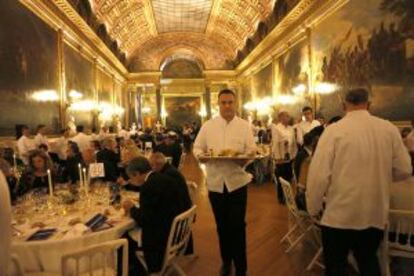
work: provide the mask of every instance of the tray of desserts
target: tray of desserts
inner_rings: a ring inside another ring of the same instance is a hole
[[[199,159],[204,160],[253,160],[257,158],[260,158],[260,155],[257,155],[256,152],[249,153],[245,153],[239,152],[232,150],[223,150],[219,152],[216,153],[212,150],[208,151],[210,152],[206,152],[200,155],[199,154]]]

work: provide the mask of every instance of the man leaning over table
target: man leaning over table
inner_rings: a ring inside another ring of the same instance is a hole
[[[392,181],[401,180],[410,176],[412,171],[410,159],[397,128],[388,121],[372,116],[369,112],[368,90],[363,89],[355,89],[349,91],[346,96],[344,106],[347,115],[338,122],[326,128],[319,141],[311,163],[308,175],[306,196],[308,211],[311,215],[318,215],[325,201],[325,207],[321,220],[323,250],[326,269],[326,275],[340,276],[348,275],[347,266],[347,257],[350,250],[354,253],[361,275],[375,276],[380,274],[379,262],[376,254],[383,235],[383,230],[388,218],[388,214],[390,199],[390,187]]]
[[[175,217],[191,207],[176,203],[191,202],[188,194],[181,193],[180,185],[172,178],[158,172],[153,171],[148,160],[144,157],[138,157],[131,160],[127,168],[127,172],[130,184],[140,186],[139,208],[135,204],[127,200],[122,203],[124,209],[136,222],[138,227],[142,228],[142,236],[141,240],[144,257],[149,273],[155,273],[161,270],[168,238],[172,223]],[[133,258],[134,254],[130,251],[130,257]],[[129,261],[133,263],[135,258]]]
[[[248,154],[256,153],[256,147],[251,128],[248,122],[236,116],[236,97],[233,91],[226,89],[219,92],[218,100],[220,115],[206,122],[202,127],[195,141],[194,148],[194,154],[198,157],[201,162],[205,162],[207,175],[206,180],[209,193],[209,198],[213,211],[216,223],[219,241],[222,263],[220,275],[230,275],[233,261],[236,269],[236,276],[246,275],[247,267],[246,252],[245,219],[247,200],[247,185],[251,179],[250,175],[245,172],[244,167],[246,161],[219,160],[211,161],[201,155],[208,153],[218,154],[224,151],[230,151]]]

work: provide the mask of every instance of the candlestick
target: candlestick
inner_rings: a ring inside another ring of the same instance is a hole
[[[47,171],[48,177],[49,193],[50,196],[53,196],[53,188],[52,181],[51,172],[49,168]]]
[[[86,194],[88,194],[89,187],[86,176],[86,168],[83,168],[83,182]]]
[[[83,188],[83,179],[81,165],[82,164],[78,163],[79,177],[79,181],[80,189]]]
[[[16,155],[14,152],[13,156],[14,166],[13,164],[14,169],[14,173],[17,174],[17,164],[16,159]]]

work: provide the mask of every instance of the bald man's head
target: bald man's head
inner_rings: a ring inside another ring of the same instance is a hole
[[[153,170],[158,172],[162,170],[166,163],[166,159],[164,155],[162,153],[156,152],[154,153],[152,153],[149,159],[150,164]]]

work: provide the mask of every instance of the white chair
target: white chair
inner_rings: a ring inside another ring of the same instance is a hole
[[[280,177],[279,179],[281,183],[287,206],[290,214],[293,219],[293,225],[286,235],[281,239],[281,243],[287,240],[289,247],[285,250],[288,252],[301,242],[307,233],[310,232],[314,235],[312,240],[317,250],[317,251],[306,268],[309,272],[314,266],[314,265],[318,265],[319,267],[324,268],[324,266],[319,260],[323,252],[322,248],[321,235],[318,225],[317,227],[318,222],[314,220],[310,217],[308,213],[299,210],[297,207],[291,185],[288,181]],[[295,236],[295,232],[297,232],[297,236]]]
[[[414,258],[414,211],[398,210],[390,210],[389,215],[389,220],[388,224],[385,229],[383,247],[383,262],[385,266],[385,273],[387,276],[391,276],[390,265],[390,257],[392,256],[408,258]]]
[[[119,239],[117,240],[110,241],[100,244],[91,246],[62,256],[61,271],[63,276],[94,275],[117,275],[117,250],[122,247],[122,276],[128,276],[128,244],[126,239]]]
[[[283,236],[280,243],[287,241],[288,247],[285,252],[287,253],[290,251],[301,242],[305,235],[313,226],[311,219],[307,213],[299,210],[296,205],[293,193],[290,183],[283,178],[279,177],[284,195],[285,196],[286,204],[288,208],[290,214],[293,219],[293,224],[291,228],[288,233]]]
[[[188,241],[189,240],[197,206],[193,204],[193,207],[179,215],[174,218],[169,235],[161,271],[150,275],[167,275],[170,269],[174,269],[179,275],[186,275],[184,271],[180,268],[176,262],[177,257],[183,255],[185,251]],[[136,255],[147,271],[147,266],[145,261],[144,256],[142,251],[137,251]]]
[[[320,261],[321,256],[323,252],[323,250],[321,238],[321,232],[319,226],[319,221],[313,220],[313,225],[311,231],[313,235],[313,239],[312,240],[315,245],[317,249],[317,251],[306,268],[307,272],[308,271],[312,270],[315,265],[319,266],[320,268],[325,269],[325,267]]]
[[[173,158],[171,157],[165,157],[167,163],[171,165],[173,160]]]
[[[19,276],[23,276],[24,274],[25,276],[24,271],[20,262],[18,256],[13,254],[11,257],[12,269],[12,275]]]

